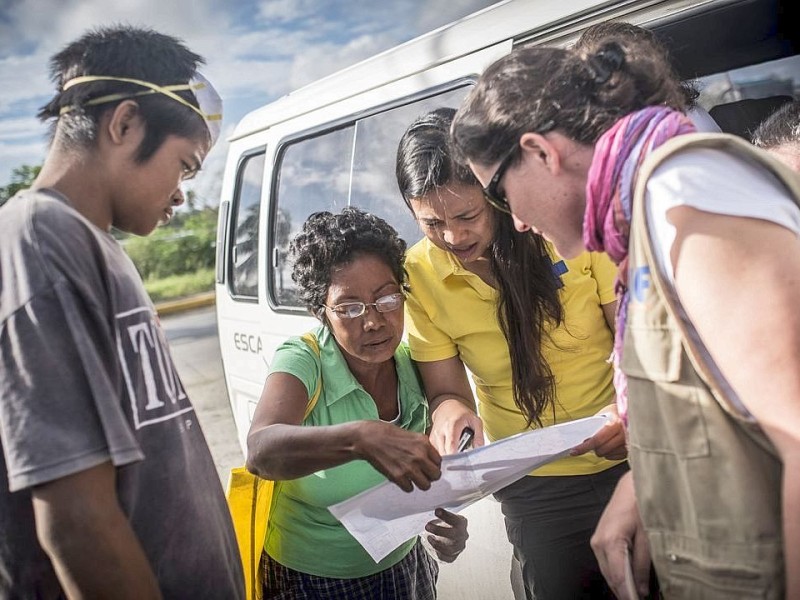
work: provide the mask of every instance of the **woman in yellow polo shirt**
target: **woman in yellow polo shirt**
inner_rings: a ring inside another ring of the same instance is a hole
[[[417,119],[405,132],[398,149],[396,170],[400,190],[426,237],[409,250],[405,265],[411,287],[406,304],[406,323],[412,359],[417,361],[432,413],[432,442],[442,454],[452,452],[464,427],[475,429],[477,439],[499,440],[534,427],[553,425],[614,409],[611,355],[615,304],[614,281],[617,267],[603,254],[586,253],[573,260],[563,261],[541,236],[516,232],[511,217],[490,207],[472,173],[453,159],[449,143],[449,129],[455,110],[440,108]],[[567,457],[543,467],[497,493],[505,517],[507,533],[522,571],[527,596],[538,600],[556,598],[611,597],[588,540],[619,478],[627,469],[625,458],[624,432],[617,418],[580,448],[594,452]],[[477,414],[465,367],[472,373],[480,418]]]
[[[294,263],[292,276],[309,311],[322,322],[313,332],[317,350],[300,338],[290,338],[276,352],[248,434],[247,468],[253,473],[278,482],[261,559],[265,597],[334,600],[434,600],[438,566],[416,537],[403,544],[377,564],[326,508],[388,479],[407,491],[426,488],[440,476],[440,457],[425,435],[429,424],[428,409],[418,375],[402,340],[404,291],[403,257],[407,245],[387,222],[352,207],[337,214],[325,212],[311,215],[291,244]],[[465,518],[438,508],[439,520],[427,524],[428,540],[440,559],[450,562],[463,550],[467,534]],[[320,394],[307,416],[303,416],[317,388]]]

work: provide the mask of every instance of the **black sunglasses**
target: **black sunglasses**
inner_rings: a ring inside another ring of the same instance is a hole
[[[519,148],[519,142],[515,144],[502,159],[490,181],[486,187],[482,188],[483,194],[487,202],[496,209],[508,214],[512,214],[507,198],[503,195],[501,196],[497,190],[499,184],[503,176],[510,166]],[[538,133],[543,134],[555,129],[555,120],[550,119],[541,127],[537,129]]]
[[[505,196],[498,194],[497,188],[502,178],[512,162],[519,147],[517,142],[504,157],[503,157],[494,174],[486,187],[482,188],[483,194],[487,202],[494,208],[504,213],[511,214],[511,209]]]

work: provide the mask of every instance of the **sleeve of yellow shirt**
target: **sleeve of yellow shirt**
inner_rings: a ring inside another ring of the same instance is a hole
[[[405,265],[410,291],[405,302],[405,325],[412,359],[422,362],[431,362],[448,359],[458,354],[458,348],[449,334],[434,323],[445,299],[445,284],[437,274],[431,256],[433,249],[424,237],[407,252]]]
[[[417,361],[424,362],[431,362],[450,358],[458,354],[458,349],[451,338],[434,324],[417,295],[411,294],[406,298],[405,309],[405,324],[408,335],[408,343],[412,358]]]
[[[605,253],[591,252],[590,257],[592,276],[597,282],[598,295],[600,300],[600,305],[610,304],[616,300],[615,286],[615,282],[618,270],[617,266]]]

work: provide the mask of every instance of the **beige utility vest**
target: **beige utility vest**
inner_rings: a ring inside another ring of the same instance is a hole
[[[719,134],[692,134],[671,139],[646,159],[637,177],[629,246],[629,300],[621,368],[627,374],[629,390],[629,447],[638,504],[647,534],[661,589],[666,598],[740,599],[745,598],[784,598],[785,582],[782,540],[781,465],[777,452],[715,368],[695,331],[680,318],[683,310],[670,283],[666,281],[655,260],[646,221],[645,188],[650,175],[670,155],[689,148],[715,148],[739,154],[766,167],[784,183],[800,206],[800,179],[793,171],[740,138]],[[719,268],[737,268],[723,263]]]

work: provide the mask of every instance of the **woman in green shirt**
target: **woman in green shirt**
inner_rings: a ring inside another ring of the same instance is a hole
[[[415,537],[377,564],[326,508],[388,479],[407,491],[428,488],[440,475],[441,457],[428,440],[429,413],[419,377],[402,338],[405,277],[403,267],[406,244],[384,220],[354,208],[345,208],[340,214],[320,213],[310,216],[290,247],[294,260],[293,278],[306,305],[322,324],[313,331],[318,349],[299,338],[291,338],[277,350],[248,434],[248,470],[261,476],[278,481],[262,557],[266,598],[434,599],[438,565]],[[440,520],[428,523],[429,543],[442,561],[451,562],[465,548],[467,519],[440,509],[436,512]],[[304,412],[319,385],[320,396],[306,419]]]

